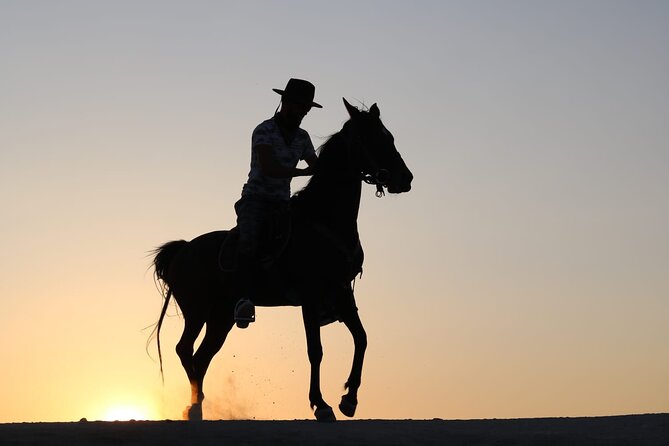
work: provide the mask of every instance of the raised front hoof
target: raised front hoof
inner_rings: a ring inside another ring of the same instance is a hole
[[[184,420],[189,421],[203,421],[202,404],[194,404],[189,406],[184,410],[183,415]]]
[[[348,417],[354,417],[357,407],[357,401],[351,399],[343,396],[341,401],[339,405],[339,408],[342,414]]]
[[[335,422],[336,418],[334,412],[332,408],[328,406],[323,406],[325,407],[316,408],[314,412],[315,417],[318,422]]]

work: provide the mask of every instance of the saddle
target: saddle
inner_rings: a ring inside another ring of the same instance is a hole
[[[264,227],[264,232],[261,236],[256,261],[261,270],[267,270],[274,264],[284,251],[289,241],[291,233],[291,220],[290,213],[287,209],[275,212]],[[224,272],[234,272],[238,270],[238,253],[239,231],[236,226],[229,231],[227,236],[221,245],[218,257],[220,270]]]

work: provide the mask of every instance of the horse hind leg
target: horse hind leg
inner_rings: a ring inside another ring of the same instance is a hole
[[[208,368],[213,358],[223,345],[228,334],[234,323],[232,316],[222,321],[216,320],[207,322],[207,326],[205,336],[193,357],[193,379],[191,383],[192,396],[191,403],[184,412],[184,418],[188,420],[197,421],[202,420],[203,416],[202,411],[202,403],[205,397],[203,390],[203,382]]]
[[[195,342],[204,325],[204,320],[200,319],[196,319],[185,314],[185,320],[184,329],[181,337],[176,346],[176,351],[189,380],[191,387],[191,404],[197,403],[198,397],[197,379],[195,371],[193,354]]]

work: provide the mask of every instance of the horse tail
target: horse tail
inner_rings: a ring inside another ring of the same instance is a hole
[[[155,273],[157,278],[169,286],[168,275],[169,268],[176,254],[182,250],[188,243],[184,240],[179,240],[166,243],[154,251],[155,255],[153,265],[154,263]]]
[[[183,240],[169,242],[156,249],[153,263],[156,277],[161,285],[162,292],[164,296],[164,302],[157,325],[155,330],[159,359],[161,376],[164,383],[163,366],[160,339],[160,332],[164,318],[166,314],[170,300],[173,294],[170,285],[170,281],[168,276],[169,268],[175,256],[189,243]]]
[[[160,331],[162,326],[163,320],[167,311],[169,301],[172,295],[172,291],[168,290],[164,300],[164,302],[159,319],[156,330],[156,338],[159,360],[161,377],[164,383],[163,363],[161,350],[160,335]]]

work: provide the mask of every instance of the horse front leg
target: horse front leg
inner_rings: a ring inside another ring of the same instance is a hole
[[[340,411],[347,417],[354,417],[358,402],[357,396],[359,388],[361,384],[361,380],[364,357],[367,345],[367,336],[356,309],[352,308],[346,315],[343,321],[353,336],[355,350],[351,372],[345,386],[349,393],[343,395],[339,407]]]
[[[312,307],[303,306],[302,309],[307,342],[307,349],[310,366],[310,382],[309,395],[310,405],[318,422],[331,422],[336,420],[333,410],[323,399],[320,387],[320,366],[322,361],[323,353],[320,330],[319,315],[318,310]]]

